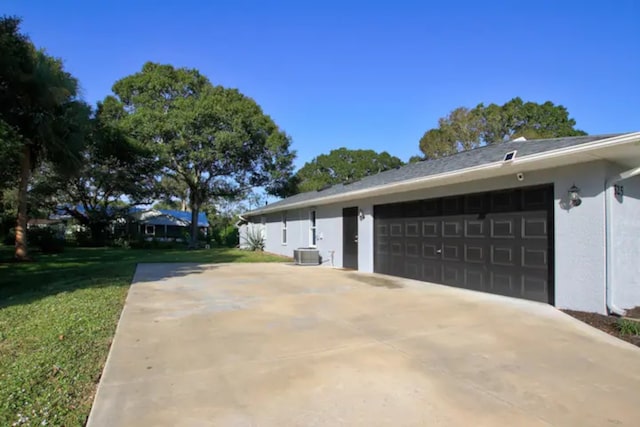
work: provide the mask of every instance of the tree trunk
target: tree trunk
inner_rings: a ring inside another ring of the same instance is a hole
[[[25,261],[29,260],[28,253],[26,231],[27,233],[27,208],[28,186],[31,174],[31,153],[28,145],[24,145],[20,163],[20,178],[18,190],[18,211],[16,231],[15,250],[15,259],[19,261]]]
[[[189,249],[196,249],[198,246],[198,218],[199,206],[194,203],[191,206],[191,239],[189,243]]]

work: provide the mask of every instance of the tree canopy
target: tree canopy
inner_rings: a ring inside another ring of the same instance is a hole
[[[373,150],[351,150],[343,147],[331,151],[327,154],[320,155],[305,164],[296,174],[297,188],[298,192],[314,191],[332,185],[349,182],[387,170],[401,166],[404,162],[386,152],[377,153]]]
[[[556,105],[549,101],[542,104],[531,102],[523,102],[522,98],[516,97],[502,105],[490,104],[486,106],[482,103],[471,109],[464,107],[456,108],[446,116],[439,119],[437,127],[427,131],[420,140],[419,145],[420,149],[426,158],[435,158],[479,147],[483,145],[503,142],[519,137],[533,139],[585,135],[584,131],[575,128],[576,124],[575,120],[569,117],[567,109],[561,105]]]
[[[116,82],[113,87],[114,95],[106,98],[104,103],[110,112],[113,124],[151,149],[165,177],[184,184],[188,190],[189,206],[192,213],[192,242],[197,240],[197,215],[204,202],[219,197],[233,197],[257,187],[264,187],[268,193],[278,194],[289,180],[292,170],[292,161],[295,154],[290,149],[290,138],[266,115],[255,101],[236,90],[214,85],[195,69],[181,68],[149,62],[140,71]]]
[[[43,161],[48,161],[53,168],[67,169],[75,167],[79,161],[78,153],[83,145],[90,113],[90,107],[78,98],[78,81],[65,70],[62,61],[36,49],[30,40],[20,32],[20,19],[3,16],[0,20],[0,128],[2,147],[1,151],[9,151],[18,162],[6,162],[15,177],[12,181],[17,183],[18,221],[16,228],[16,260],[28,259],[26,234],[27,214],[27,199],[32,173]]]

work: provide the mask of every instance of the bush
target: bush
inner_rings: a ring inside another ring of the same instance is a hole
[[[13,246],[15,243],[15,239],[16,237],[15,232],[15,228],[11,228],[4,238],[3,240],[3,244],[9,246]]]
[[[239,233],[237,228],[233,225],[226,226],[218,226],[212,229],[212,237],[214,242],[217,246],[224,247],[237,247],[239,240]]]
[[[92,236],[90,230],[83,227],[79,227],[73,230],[73,239],[78,246],[85,247],[89,247],[93,246]]]
[[[129,241],[128,243],[130,248],[135,249],[177,249],[184,248],[185,243],[181,242],[160,240],[155,238],[150,239],[138,238],[140,239]]]
[[[64,251],[65,242],[64,240],[55,229],[48,227],[38,227],[36,228],[32,228],[27,231],[27,236],[29,244],[40,248],[43,253],[59,253]]]

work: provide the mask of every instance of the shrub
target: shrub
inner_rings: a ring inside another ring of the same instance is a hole
[[[640,336],[640,322],[635,321],[623,318],[617,320],[616,326],[619,330],[622,335],[636,335]]]
[[[15,232],[15,228],[11,228],[4,238],[3,241],[4,245],[11,246],[15,245],[15,239],[16,237]]]
[[[78,227],[73,230],[73,239],[78,246],[84,247],[88,247],[93,246],[92,236],[90,230],[83,227]]]
[[[27,236],[29,244],[40,248],[43,253],[59,253],[64,251],[65,240],[59,235],[59,232],[49,227],[38,227],[36,228],[32,228],[27,231]]]
[[[261,229],[256,228],[252,227],[247,228],[246,236],[243,236],[242,239],[246,244],[248,250],[255,251],[264,251],[265,241],[264,236]]]

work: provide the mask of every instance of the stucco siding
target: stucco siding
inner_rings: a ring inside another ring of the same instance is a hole
[[[613,303],[621,308],[626,309],[640,306],[640,177],[635,177],[624,181],[619,182],[623,190],[623,195],[616,195],[611,191],[611,251],[611,283],[613,287]]]
[[[374,206],[381,204],[528,186],[546,184],[554,184],[554,269],[555,305],[560,308],[568,308],[602,313],[606,312],[605,278],[605,212],[604,183],[609,171],[610,165],[601,160],[582,164],[525,173],[524,180],[517,180],[517,169],[507,176],[377,197],[354,200],[350,202],[316,207],[317,217],[317,246],[325,266],[342,267],[342,208],[356,206],[364,213],[364,218],[358,220],[358,255],[359,271],[374,272]],[[640,208],[639,181],[634,179],[634,185],[625,185],[625,204],[616,208],[616,214],[626,217],[624,222],[619,222],[616,230],[619,248],[616,253],[617,282],[630,284],[617,288],[617,298],[625,300],[627,306],[640,300],[640,291],[637,278],[640,274],[640,264],[636,261],[640,251],[636,239],[640,223],[637,216],[628,213]],[[270,214],[266,216],[267,251],[292,257],[294,248],[309,246],[309,208],[287,210],[288,245],[281,245],[281,212]],[[581,189],[582,205],[568,208],[568,189],[574,184]],[[633,234],[621,231],[634,229]],[[633,251],[625,252],[632,246]]]

